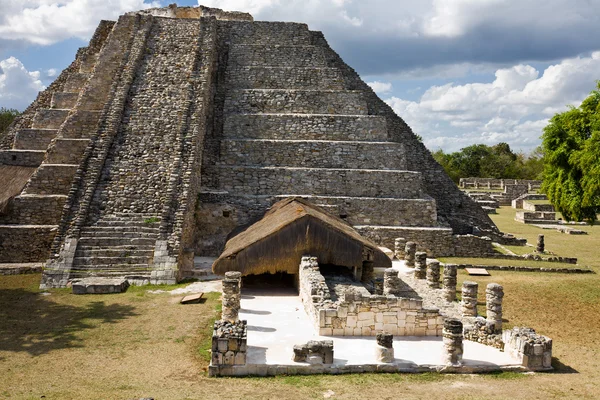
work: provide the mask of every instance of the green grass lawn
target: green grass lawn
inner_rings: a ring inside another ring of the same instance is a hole
[[[522,267],[545,268],[585,268],[585,266],[573,264],[554,262],[549,262],[529,260],[509,259],[495,259],[479,258],[457,257],[440,257],[439,260],[445,263],[481,265],[490,266],[515,266]]]

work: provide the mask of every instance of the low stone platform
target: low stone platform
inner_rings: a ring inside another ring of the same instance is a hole
[[[0,276],[5,275],[13,275],[28,274],[41,273],[43,269],[43,263],[18,263],[16,264],[0,264]]]
[[[129,283],[127,279],[94,278],[86,278],[84,279],[72,281],[72,294],[106,294],[121,293],[127,290]]]
[[[243,289],[239,315],[240,319],[247,320],[248,342],[247,364],[234,366],[210,365],[209,376],[245,376],[249,375],[268,376],[285,374],[292,375],[357,373],[362,372],[425,372],[432,371],[458,373],[471,373],[497,371],[527,371],[516,358],[497,349],[473,342],[464,341],[464,351],[463,364],[458,367],[447,366],[443,361],[443,337],[395,336],[393,342],[396,357],[390,364],[377,361],[375,352],[377,343],[375,337],[318,336],[296,292],[292,289],[277,288],[269,289]],[[307,363],[293,361],[294,345],[305,343],[310,340],[334,340],[334,359],[332,364],[314,365]]]

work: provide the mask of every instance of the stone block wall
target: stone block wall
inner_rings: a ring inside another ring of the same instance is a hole
[[[313,322],[315,329],[323,336],[374,336],[379,332],[384,331],[393,335],[440,336],[443,328],[443,318],[437,309],[423,309],[422,300],[398,297],[391,295],[373,295],[367,294],[362,291],[347,291],[335,302],[331,300],[331,294],[314,258],[303,257],[300,265],[299,276],[299,292],[306,311]]]
[[[506,185],[527,185],[531,189],[536,189],[540,187],[542,181],[536,180],[527,180],[507,179],[485,178],[481,178],[472,177],[468,178],[460,178],[459,183],[460,188],[477,188],[500,189],[504,189]]]
[[[72,179],[78,167],[77,165],[65,164],[43,164],[40,167],[32,177],[23,191],[24,194],[58,194],[67,195],[69,192],[71,187]]]
[[[255,139],[292,140],[322,140],[326,134],[325,138],[329,140],[356,141],[387,141],[387,134],[386,119],[376,116],[366,116],[338,115],[325,116],[321,115],[297,115],[289,114],[285,115],[239,114],[232,114],[225,120],[223,129],[225,138]]]
[[[65,201],[67,196],[61,195],[46,195],[42,196],[36,195],[21,195],[14,198],[5,214],[0,216],[0,224],[44,225],[54,225],[60,219]]]
[[[293,194],[311,193],[317,195],[369,197],[394,197],[411,199],[422,197],[420,173],[408,171],[358,170],[306,168],[263,167],[245,166],[221,166],[217,168],[219,180],[219,187],[223,190],[244,195],[255,194],[262,194],[266,195],[282,193]]]
[[[522,206],[523,210],[535,212],[555,212],[555,210],[552,204],[536,204],[531,202],[527,200],[523,200],[522,202]]]
[[[297,68],[310,67],[325,67],[325,60],[322,49],[310,45],[304,46],[291,46],[287,45],[271,46],[265,46],[259,43],[252,44],[240,44],[232,45],[229,52],[229,61],[230,67],[237,67],[238,65],[251,66],[269,66],[276,65],[280,67],[293,67]]]
[[[38,226],[4,225],[0,227],[0,263],[7,263],[22,262],[20,263],[35,262],[47,259],[50,251],[50,246],[56,233],[56,226]],[[27,243],[27,251],[23,251],[23,243]]]
[[[4,151],[0,151],[0,164],[17,166],[30,167],[37,167],[41,164],[43,160],[45,155],[45,151],[23,150],[6,150]]]
[[[522,365],[531,370],[545,370],[552,369],[552,339],[535,333],[534,329],[516,327],[511,330],[507,330],[503,331],[503,342],[505,343],[504,350],[516,358],[521,361]]]
[[[311,91],[306,91],[287,89],[283,89],[276,92],[257,89],[240,89],[229,91],[225,101],[225,113],[287,113],[320,114],[368,115],[367,108],[361,92],[347,91],[329,91],[325,90]]]
[[[454,256],[461,257],[485,257],[491,255],[497,254],[493,246],[491,238],[471,235],[454,235]]]
[[[310,164],[313,168],[361,169],[376,169],[405,170],[406,166],[404,161],[402,145],[398,144],[353,141],[352,142],[296,141],[261,140],[234,140],[230,139],[221,141],[222,152],[221,163],[229,165],[246,165],[273,166],[286,165],[292,167],[302,167]],[[359,154],[358,158],[353,155]]]
[[[211,365],[245,365],[247,358],[247,321],[238,321],[234,323],[221,320],[217,320],[214,325],[212,338],[211,359]]]
[[[515,208],[519,209],[523,208],[523,202],[526,200],[547,200],[547,196],[544,194],[528,194],[528,193],[522,195],[515,199],[511,202],[512,207]]]
[[[334,68],[302,68],[276,67],[239,66],[237,67],[228,69],[227,73],[228,81],[232,88],[242,88],[284,89],[288,88],[321,90],[343,90],[343,81],[338,70]]]

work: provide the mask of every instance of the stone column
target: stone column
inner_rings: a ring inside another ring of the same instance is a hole
[[[461,303],[462,307],[462,315],[468,317],[477,317],[477,299],[478,285],[476,282],[464,281],[462,287],[462,299]]]
[[[440,263],[437,261],[432,261],[427,264],[426,275],[427,283],[430,288],[436,289],[440,289]]]
[[[377,346],[376,347],[376,359],[381,362],[389,363],[394,361],[393,336],[392,334],[387,333],[383,332],[376,335]]]
[[[500,333],[502,330],[502,303],[504,294],[502,286],[498,284],[494,283],[487,284],[486,293],[486,304],[487,326],[494,329],[494,333]]]
[[[401,280],[398,275],[398,271],[391,268],[389,268],[384,271],[383,294],[386,295],[390,294],[391,295],[397,295],[400,291],[401,284]]]
[[[406,266],[410,267],[414,267],[415,265],[415,261],[416,243],[411,241],[410,241],[406,243],[405,249],[405,253],[404,258]]]
[[[238,321],[238,315],[240,307],[241,295],[241,273],[236,271],[230,271],[225,273],[225,277],[222,281],[223,290],[222,293],[222,320],[232,322]]]
[[[406,243],[406,239],[404,238],[396,238],[394,242],[394,253],[395,257],[399,260],[404,259]]]
[[[456,366],[461,364],[463,355],[463,325],[461,321],[453,319],[445,319],[442,332],[444,348],[443,361],[446,365]]]
[[[457,273],[457,269],[456,265],[448,264],[444,265],[443,280],[443,295],[446,301],[451,302],[455,301],[456,297]]]
[[[426,262],[427,258],[427,254],[424,252],[416,252],[415,255],[415,262],[414,264],[415,268],[414,273],[414,277],[417,279],[425,279],[427,271],[426,272],[427,267]]]
[[[537,242],[536,251],[540,253],[543,253],[545,249],[544,236],[543,234],[539,234],[538,237]]]

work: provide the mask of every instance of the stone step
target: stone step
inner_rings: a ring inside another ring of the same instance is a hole
[[[56,92],[52,94],[51,104],[50,108],[55,109],[71,109],[75,108],[76,103],[79,96],[79,92]]]
[[[83,89],[84,86],[87,82],[90,76],[90,73],[80,72],[72,72],[69,76],[63,88],[63,92],[78,92]]]
[[[111,237],[103,237],[93,236],[91,237],[80,237],[79,244],[85,246],[108,247],[121,246],[150,245],[154,245],[157,239],[151,238],[133,238]]]
[[[138,248],[143,246],[128,246],[133,248],[111,247],[113,248],[99,248],[91,246],[78,246],[76,256],[87,257],[141,257],[152,258],[154,253],[154,246],[144,246],[150,248],[146,250],[141,250]]]
[[[57,135],[59,129],[21,129],[16,133],[14,143],[14,149],[43,150],[45,151],[53,138]]]
[[[122,256],[124,257],[104,257],[95,255],[91,257],[82,256],[78,254],[73,260],[73,264],[75,267],[84,266],[94,267],[100,265],[107,265],[111,266],[124,265],[138,265],[142,264],[146,265],[150,263],[153,257]]]
[[[230,88],[243,89],[285,89],[340,90],[345,89],[343,77],[339,69],[322,67],[321,68],[303,67],[300,68],[292,67],[238,66],[227,70],[227,81]]]
[[[98,227],[126,227],[124,226],[133,227],[158,227],[161,223],[148,223],[141,221],[137,221],[115,220],[100,220],[95,222],[93,226]]]
[[[78,110],[74,110],[69,118],[65,123],[61,130],[61,137],[65,139],[75,139],[90,138],[97,130],[97,126],[100,116],[101,111]]]
[[[78,167],[78,165],[72,164],[42,164],[36,171],[26,186],[24,193],[27,194],[32,194],[45,195],[50,194],[67,195],[70,190],[73,178]]]
[[[300,140],[340,140],[373,141],[386,141],[388,136],[385,118],[379,116],[353,115],[277,114],[268,114],[230,114],[225,118],[223,131],[226,138],[230,138]]]
[[[279,45],[283,44],[290,45],[307,45],[311,43],[311,34],[306,24],[286,22],[266,22],[262,21],[246,22],[237,22],[231,25],[229,34],[230,42],[236,44],[248,44],[259,43],[275,45]]]
[[[68,109],[38,109],[33,117],[32,126],[33,129],[39,128],[50,129],[58,129],[65,120],[69,114],[70,110]]]
[[[149,234],[154,233],[158,234],[160,229],[156,226],[152,226],[144,225],[142,226],[88,226],[83,228],[82,232],[92,232],[95,234],[97,234],[105,232],[116,233],[120,232],[133,233],[137,232],[142,233],[147,233]]]
[[[251,44],[234,44],[230,46],[228,64],[228,68],[234,68],[238,66],[268,66],[291,67],[327,67],[323,48],[311,45],[273,45]]]
[[[10,150],[0,150],[0,164],[16,166],[29,167],[36,167],[40,166],[44,159],[46,152],[43,150],[26,150],[12,149]]]
[[[227,139],[221,141],[221,154],[220,161],[225,165],[281,166],[348,169],[378,169],[407,170],[404,147],[401,143],[389,142],[343,141],[309,140],[291,140],[245,139],[239,140]]]
[[[96,276],[123,276],[125,277],[130,274],[147,274],[149,275],[152,269],[147,262],[143,264],[98,264],[92,265],[88,264],[78,265],[74,265],[71,271],[73,277],[78,277],[87,272],[92,273]]]
[[[261,195],[272,194],[281,195],[293,193],[304,193],[317,195],[366,197],[423,198],[421,173],[410,171],[382,170],[352,169],[336,169],[284,167],[221,166],[216,166],[220,186],[216,189],[225,190],[234,194],[244,194]]]
[[[116,231],[109,231],[111,230],[99,231],[89,230],[85,227],[82,231],[82,236],[96,237],[115,238],[121,238],[125,239],[132,238],[147,238],[156,240],[158,237],[158,232],[138,232]]]
[[[225,114],[268,113],[290,113],[313,114],[360,115],[368,115],[368,109],[367,104],[361,91],[308,90],[255,89],[240,89],[229,91],[226,96],[224,110]]]
[[[48,154],[46,162],[53,164],[80,164],[84,152],[90,142],[90,139],[81,139],[57,138],[54,143],[53,146],[48,149]]]
[[[67,196],[65,195],[30,195],[22,194],[14,198],[5,214],[0,216],[0,224],[44,225],[54,225],[59,223]]]

